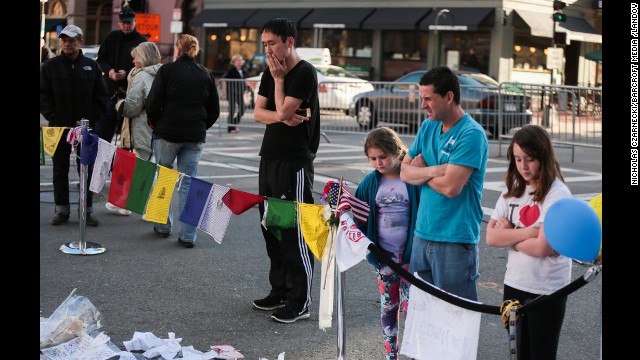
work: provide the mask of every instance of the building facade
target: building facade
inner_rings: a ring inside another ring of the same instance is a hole
[[[552,21],[553,0],[539,0],[393,1],[353,0],[349,2],[306,0],[287,2],[256,0],[142,0],[145,13],[161,15],[160,51],[168,57],[172,54],[174,33],[170,30],[178,10],[183,32],[198,36],[202,49],[200,61],[219,76],[228,68],[230,57],[239,52],[250,62],[254,58],[257,66],[263,52],[260,37],[260,27],[272,17],[286,17],[297,23],[299,35],[296,46],[330,48],[333,63],[349,70],[366,79],[378,81],[391,81],[408,72],[440,65],[483,72],[501,82],[516,81],[527,83],[558,83],[583,86],[596,86],[602,83],[602,63],[586,55],[602,50],[602,1],[587,0],[567,1],[563,13],[567,15],[566,23]],[[49,0],[50,20],[66,12],[66,21],[87,28],[87,33],[96,44],[112,29],[117,27],[117,13],[121,5],[121,0]],[[549,47],[561,47],[563,51],[562,67],[555,70],[547,69],[547,52]],[[566,45],[553,45],[553,30],[566,33]]]

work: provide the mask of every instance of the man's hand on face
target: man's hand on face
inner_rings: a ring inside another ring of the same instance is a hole
[[[283,79],[286,73],[286,62],[284,58],[280,61],[272,52],[266,52],[266,56],[269,69],[274,79]]]

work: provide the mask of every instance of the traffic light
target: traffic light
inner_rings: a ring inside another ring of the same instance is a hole
[[[566,32],[560,32],[556,31],[553,35],[553,41],[555,45],[562,46],[566,46],[567,34]]]
[[[552,20],[559,22],[566,22],[568,16],[561,11],[566,7],[566,3],[562,1],[554,1],[553,4],[553,8],[554,12],[552,16]]]

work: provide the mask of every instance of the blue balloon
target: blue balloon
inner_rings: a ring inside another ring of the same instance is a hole
[[[599,252],[602,236],[602,226],[596,211],[585,201],[573,198],[563,198],[554,203],[548,210],[544,219],[544,232],[548,243],[555,251],[562,255],[575,259],[589,262],[595,260]]]

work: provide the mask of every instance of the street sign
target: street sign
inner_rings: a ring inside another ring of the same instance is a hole
[[[547,50],[547,61],[546,65],[547,69],[562,69],[563,65],[563,52],[564,54],[563,48],[558,48],[549,47]]]
[[[147,38],[151,42],[160,42],[160,21],[161,17],[160,14],[156,14],[136,13],[135,17],[136,19],[136,30],[141,34]]]
[[[174,8],[173,10],[173,14],[172,19],[173,21],[177,21],[182,20],[181,18],[182,12],[181,8]]]
[[[170,30],[171,33],[182,33],[183,27],[183,22],[181,21],[171,21]]]

